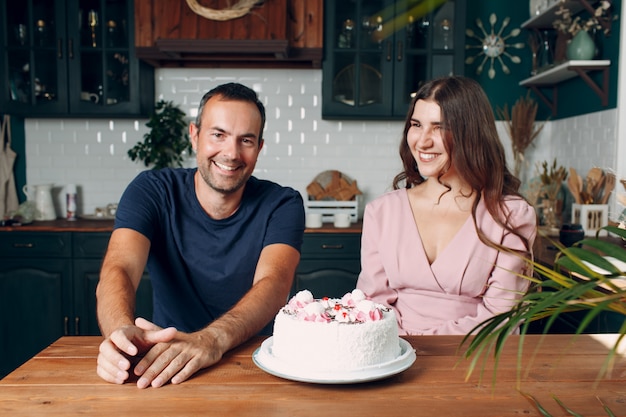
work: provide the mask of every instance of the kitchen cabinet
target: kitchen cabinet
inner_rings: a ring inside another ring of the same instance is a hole
[[[300,262],[297,269],[292,290],[291,296],[301,290],[307,289],[311,291],[314,297],[319,298],[326,296],[340,298],[346,293],[351,291],[355,288],[360,270],[360,245],[361,233],[305,233],[303,243]]]
[[[425,81],[440,76],[464,73],[464,43],[466,0],[455,0],[414,3],[406,0],[355,0],[349,2],[327,1],[325,7],[325,52],[323,65],[322,108],[322,117],[326,119],[404,119],[413,95]]]
[[[97,322],[95,292],[101,263],[111,232],[1,232],[0,237],[0,343],[0,378],[63,335],[100,335]],[[149,276],[145,273],[138,290],[136,312],[149,320],[152,316],[152,294]]]
[[[2,377],[58,338],[68,332],[72,314],[71,273],[71,233],[27,233],[0,233],[0,358],[0,377]]]
[[[258,68],[321,68],[323,37],[323,0],[271,0],[259,2],[240,17],[233,18],[234,2],[227,0],[204,1],[182,0],[173,3],[156,0],[135,0],[135,41],[137,57],[156,67],[229,67]],[[196,7],[205,9],[196,13],[188,3],[194,3]]]
[[[0,112],[26,116],[77,117],[126,117],[146,115],[154,108],[154,79],[152,67],[136,59],[134,48],[133,0],[28,0],[20,1],[0,0],[0,54],[1,58],[0,74],[4,88],[0,96]]]
[[[519,82],[519,85],[529,88],[549,107],[553,116],[557,116],[558,102],[558,94],[557,85],[565,81],[579,76],[599,97],[603,106],[608,106],[610,60],[586,60],[582,61],[570,60],[552,65],[547,69],[539,68],[540,72]],[[533,16],[520,26],[526,29],[547,32],[554,32],[552,22],[559,17],[556,13],[562,5],[574,15],[584,10],[593,15],[594,11],[592,5],[598,0],[567,0],[562,3],[554,2],[540,13]],[[592,72],[602,72],[602,83],[597,82],[588,74]],[[610,28],[611,21],[600,21],[605,28]],[[545,90],[551,90],[551,94],[546,94]]]

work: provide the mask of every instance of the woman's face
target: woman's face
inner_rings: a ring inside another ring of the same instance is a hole
[[[411,118],[410,125],[407,135],[407,143],[416,162],[420,173],[424,177],[436,177],[448,170],[450,166],[450,157],[444,146],[444,132],[440,106],[433,101],[420,99],[416,103]]]

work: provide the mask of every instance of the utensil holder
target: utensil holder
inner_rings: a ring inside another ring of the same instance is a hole
[[[602,227],[608,225],[608,204],[572,204],[572,223],[581,224],[586,236],[595,236],[597,231]],[[601,230],[598,236],[605,236],[608,234],[606,230]]]

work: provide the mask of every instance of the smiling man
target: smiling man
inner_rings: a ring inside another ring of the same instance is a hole
[[[166,169],[141,172],[129,185],[119,202],[114,229],[102,267],[97,293],[99,323],[104,339],[100,347],[97,370],[99,376],[112,383],[125,383],[132,373],[138,376],[137,387],[159,387],[168,382],[181,383],[199,370],[218,362],[224,353],[261,331],[271,320],[286,300],[299,259],[304,227],[304,210],[301,196],[296,190],[251,176],[263,144],[265,109],[254,91],[240,84],[228,83],[217,87],[205,94],[200,103],[196,121],[190,125],[190,137],[197,161],[197,169]],[[152,321],[134,317],[135,293],[146,266],[153,286],[154,314]]]

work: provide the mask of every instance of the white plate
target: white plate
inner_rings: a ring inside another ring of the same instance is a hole
[[[345,384],[358,383],[372,381],[386,378],[404,371],[410,367],[416,359],[416,352],[406,340],[400,338],[399,340],[401,351],[399,357],[393,360],[379,365],[371,366],[351,371],[338,371],[318,372],[300,369],[293,369],[294,367],[274,357],[271,352],[273,337],[269,337],[255,351],[252,356],[254,362],[258,367],[266,372],[275,376],[295,381],[326,384]]]

